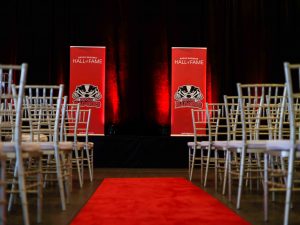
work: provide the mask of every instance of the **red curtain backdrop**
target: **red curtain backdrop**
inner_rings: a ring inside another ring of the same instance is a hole
[[[66,94],[69,88],[69,46],[107,46],[106,107],[106,133],[153,135],[170,134],[170,104],[171,70],[171,46],[207,46],[207,83],[207,96],[211,96],[211,101],[221,101],[223,94],[236,94],[236,82],[284,82],[283,61],[300,62],[300,48],[298,43],[300,39],[300,4],[298,0],[255,0],[247,1],[225,0],[152,0],[131,1],[127,0],[96,0],[73,2],[66,0],[40,1],[36,0],[13,0],[1,2],[0,63],[14,63],[29,62],[28,84],[66,84]]]

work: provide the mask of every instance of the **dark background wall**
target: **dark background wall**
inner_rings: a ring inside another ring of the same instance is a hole
[[[170,60],[171,47],[176,46],[208,47],[208,79],[212,101],[221,101],[223,94],[235,94],[237,82],[284,82],[283,69],[283,61],[300,62],[300,0],[294,0],[163,0],[88,0],[82,1],[52,0],[12,0],[0,2],[0,63],[15,63],[28,62],[29,66],[28,84],[53,84],[64,83],[68,92],[69,72],[69,47],[72,45],[107,46],[106,113],[106,122],[107,132],[112,130],[112,124],[115,134],[154,135],[168,134],[170,123],[170,112],[161,113],[157,107],[158,103],[171,101],[171,95],[161,96],[157,92],[162,89],[170,90],[171,77]],[[113,112],[114,106],[118,110]]]

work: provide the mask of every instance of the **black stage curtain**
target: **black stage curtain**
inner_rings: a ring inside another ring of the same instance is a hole
[[[107,46],[106,113],[107,133],[154,135],[168,134],[170,123],[170,111],[162,113],[157,106],[170,103],[172,96],[159,94],[161,90],[170,91],[171,74],[170,61],[171,47],[208,47],[208,81],[211,86],[210,94],[213,101],[221,101],[223,94],[236,94],[236,83],[265,82],[284,82],[283,69],[283,61],[300,62],[300,0],[294,0],[176,0],[91,0],[79,1],[57,0],[9,0],[1,3],[0,24],[0,63],[14,63],[29,62],[28,84],[53,84],[64,83],[68,94],[69,72],[69,45]]]

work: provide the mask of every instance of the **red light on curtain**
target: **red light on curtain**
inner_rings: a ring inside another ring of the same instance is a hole
[[[58,68],[58,73],[57,80],[58,84],[64,84],[65,82],[65,77],[62,66],[63,65],[59,65]]]
[[[211,74],[211,66],[209,61],[207,59],[207,63],[206,82],[206,101],[209,103],[214,103],[218,102],[218,92],[219,88],[218,86],[218,82],[214,82],[213,78]]]
[[[109,78],[107,80],[107,93],[108,99],[107,103],[109,106],[111,114],[109,115],[111,123],[115,124],[119,122],[119,97],[117,80],[117,76],[116,69],[114,63],[110,63],[108,70],[108,74],[107,74]]]
[[[163,63],[162,67],[157,70],[155,74],[155,103],[156,109],[155,118],[158,124],[162,126],[168,125],[169,123],[170,102],[170,91],[168,75],[168,68],[167,63]]]

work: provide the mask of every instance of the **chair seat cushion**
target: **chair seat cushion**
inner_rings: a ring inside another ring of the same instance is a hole
[[[269,154],[274,154],[279,155],[283,157],[288,157],[289,155],[290,148],[292,147],[290,140],[270,140],[266,142],[266,149]],[[299,158],[300,156],[300,141],[296,141],[296,157]]]
[[[230,141],[215,141],[213,142],[213,146],[217,149],[226,149],[235,150],[239,152],[242,147],[243,149],[244,145],[247,149],[247,152],[258,152],[256,151],[264,152],[266,147],[266,140],[250,140],[246,142],[245,142],[241,140],[234,140]]]
[[[54,150],[55,148],[55,143],[53,142],[39,142],[39,143],[41,150]],[[58,145],[59,150],[73,150],[73,142],[59,142]]]
[[[188,142],[187,144],[189,148],[194,148],[195,144],[195,142],[191,141],[193,142]],[[201,148],[201,143],[200,142],[196,142],[196,148],[199,149]]]
[[[227,149],[228,147],[228,141],[215,141],[214,140],[213,145],[216,149]]]
[[[40,156],[41,154],[40,147],[38,143],[30,142],[22,142],[21,145],[22,153],[32,157]],[[11,157],[15,155],[15,143],[11,142],[1,142],[0,144],[0,148],[4,154],[9,154],[10,156]]]

